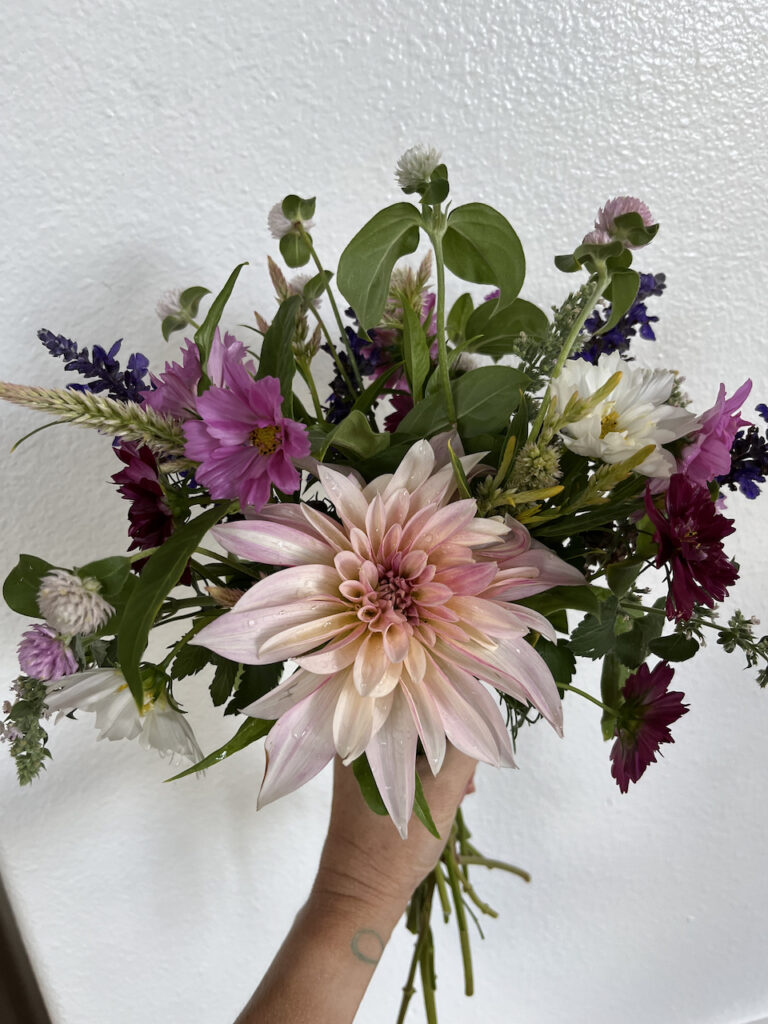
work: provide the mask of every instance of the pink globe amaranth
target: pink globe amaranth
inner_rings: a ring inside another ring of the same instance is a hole
[[[494,764],[513,764],[511,741],[496,697],[486,684],[537,708],[559,733],[563,725],[559,692],[543,659],[525,639],[530,629],[552,638],[553,628],[543,616],[511,601],[553,586],[584,583],[582,576],[545,549],[532,546],[525,527],[477,517],[475,500],[454,500],[456,484],[452,465],[436,466],[435,451],[422,440],[411,447],[396,472],[365,483],[321,464],[317,474],[340,519],[336,520],[305,504],[268,505],[256,519],[214,528],[214,536],[228,550],[247,560],[284,567],[249,589],[234,608],[203,629],[193,641],[243,664],[264,664],[291,659],[299,667],[267,695],[243,710],[246,714],[277,720],[266,741],[268,764],[259,799],[261,805],[294,790],[319,772],[337,753],[348,764],[365,752],[388,811],[402,835],[406,835],[414,798],[416,745],[420,739],[433,773],[439,772],[448,740],[470,756]],[[480,456],[461,458],[468,473]]]
[[[43,681],[69,676],[77,671],[78,665],[74,654],[66,642],[50,625],[36,624],[22,634],[22,639],[18,646],[18,662],[25,675]]]
[[[683,449],[678,462],[678,471],[694,483],[705,485],[719,476],[729,474],[731,467],[731,448],[738,429],[751,424],[740,417],[740,410],[752,387],[752,382],[749,378],[737,390],[731,398],[726,398],[725,385],[721,383],[715,404],[700,417],[700,428],[690,444]]]
[[[604,207],[599,210],[594,225],[594,231],[585,236],[584,243],[588,240],[593,244],[604,244],[612,239],[616,231],[614,222],[617,217],[630,213],[635,213],[639,214],[645,227],[649,227],[656,223],[647,205],[638,198],[630,196],[620,196],[607,201]],[[626,248],[633,249],[638,247],[623,239],[623,243]]]

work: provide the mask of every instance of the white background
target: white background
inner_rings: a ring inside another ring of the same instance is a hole
[[[627,192],[642,195],[663,227],[636,266],[669,275],[656,343],[636,344],[648,362],[682,368],[699,411],[709,406],[722,379],[731,393],[748,375],[755,380],[754,401],[768,401],[765,330],[766,4],[760,1],[466,0],[452,3],[225,0],[219,4],[9,0],[1,25],[2,179],[1,377],[19,382],[61,385],[66,376],[35,339],[43,325],[89,346],[123,337],[126,355],[137,348],[159,363],[169,355],[153,310],[161,291],[201,283],[218,290],[235,263],[250,259],[225,320],[232,326],[273,309],[264,257],[278,252],[264,225],[268,208],[288,192],[319,196],[315,243],[330,264],[368,215],[398,199],[392,168],[401,151],[421,140],[441,147],[450,170],[454,201],[489,201],[510,217],[529,258],[524,296],[547,307],[573,285],[554,270],[552,255],[573,248],[606,198]],[[542,726],[520,737],[518,773],[482,770],[466,812],[480,848],[531,869],[533,885],[499,874],[476,878],[479,890],[502,913],[475,948],[477,996],[464,1000],[453,925],[436,924],[439,1020],[535,1024],[740,1024],[768,1014],[766,823],[768,699],[741,664],[712,645],[675,676],[692,709],[674,729],[676,742],[626,797],[615,787],[593,707],[569,697],[563,741]],[[200,779],[163,786],[167,766],[132,743],[97,744],[89,715],[52,729],[53,761],[43,779],[21,792],[4,750],[0,761],[1,865],[56,1024],[130,1024],[137,1021],[229,1024],[254,987],[308,890],[326,824],[329,774],[257,815],[254,804],[263,766],[262,748],[254,746]],[[16,408],[2,407],[2,575],[23,549],[62,565],[125,550],[125,505],[107,479],[119,467],[105,438],[60,426],[38,435],[11,457],[9,446],[44,418]],[[744,569],[733,602],[766,619],[765,508],[736,496],[727,503],[740,531],[727,544]],[[410,951],[410,935],[396,932],[357,1020],[393,1023]],[[204,750],[218,746],[234,728],[209,710],[205,679],[179,686]],[[22,619],[3,610],[2,679],[12,680]],[[594,672],[585,663],[581,685],[595,687]],[[417,996],[407,1020],[424,1019]]]

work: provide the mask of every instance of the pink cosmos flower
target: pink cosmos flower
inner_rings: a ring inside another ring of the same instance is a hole
[[[305,426],[283,416],[280,384],[276,377],[265,377],[255,382],[242,361],[227,360],[224,353],[220,378],[227,386],[212,386],[197,398],[197,410],[202,419],[188,419],[184,427],[187,440],[185,452],[188,458],[200,463],[195,472],[196,479],[207,488],[213,498],[238,498],[241,505],[259,509],[268,501],[272,484],[285,493],[291,493],[299,487],[300,476],[291,459],[305,457],[311,449]]]
[[[409,450],[395,474],[382,476],[366,485],[322,464],[317,472],[341,522],[305,504],[269,505],[257,519],[215,527],[214,536],[228,550],[249,560],[286,566],[249,589],[233,609],[202,630],[193,641],[240,663],[265,664],[291,658],[299,667],[271,692],[243,710],[246,714],[278,720],[266,740],[268,763],[259,798],[260,806],[296,789],[319,772],[338,753],[347,764],[365,752],[388,812],[405,838],[414,800],[416,746],[420,738],[433,774],[441,768],[447,740],[469,755],[495,765],[513,765],[512,746],[499,705],[481,680],[539,710],[560,734],[562,725],[561,701],[548,667],[524,637],[530,629],[552,638],[553,631],[546,618],[510,600],[559,584],[583,583],[581,575],[552,555],[531,547],[523,527],[477,517],[475,500],[452,500],[457,486],[451,464],[436,469],[434,449],[422,439]],[[481,456],[461,458],[467,472]]]
[[[76,672],[78,667],[74,654],[63,638],[49,625],[36,624],[22,634],[22,639],[18,646],[18,658],[20,666],[25,675],[43,681],[68,676]]]
[[[731,468],[731,448],[737,431],[750,423],[740,418],[739,411],[751,390],[752,382],[749,378],[730,398],[726,399],[725,386],[721,382],[715,405],[700,416],[700,428],[691,444],[683,449],[678,464],[678,472],[683,474],[692,482],[705,485],[716,477],[728,474]]]

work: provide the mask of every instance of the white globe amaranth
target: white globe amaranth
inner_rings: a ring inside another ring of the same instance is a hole
[[[396,178],[401,188],[406,189],[416,189],[428,182],[434,170],[441,162],[441,154],[437,149],[420,144],[407,150],[398,161],[396,169]]]
[[[269,230],[273,238],[280,239],[289,234],[294,232],[296,223],[301,223],[307,232],[311,231],[315,223],[313,219],[292,221],[285,216],[282,207],[282,203],[278,202],[270,209],[267,219]]]
[[[57,632],[65,636],[86,635],[94,633],[105,624],[114,612],[114,607],[100,595],[100,582],[91,578],[84,579],[65,570],[55,569],[42,578],[37,597],[38,606],[44,618]]]

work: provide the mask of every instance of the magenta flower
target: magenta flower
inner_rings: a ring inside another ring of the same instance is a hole
[[[477,517],[475,500],[452,501],[457,486],[451,464],[437,469],[434,449],[424,439],[412,446],[394,475],[381,476],[367,485],[321,464],[317,474],[341,521],[304,504],[269,505],[257,519],[216,527],[213,535],[226,549],[246,559],[286,567],[254,585],[233,608],[202,630],[193,641],[242,664],[266,664],[292,658],[299,667],[272,691],[245,709],[245,714],[278,720],[267,738],[268,765],[258,801],[263,805],[299,787],[319,772],[337,753],[348,764],[365,752],[387,808],[402,836],[406,835],[414,798],[416,746],[420,739],[433,774],[441,768],[447,740],[471,756],[495,765],[513,763],[511,742],[499,704],[484,682],[538,709],[559,733],[563,724],[560,697],[546,663],[524,638],[530,629],[552,638],[551,624],[539,614],[509,600],[554,584],[584,582],[552,555],[543,556],[528,548],[518,524],[512,537],[507,524]],[[480,460],[475,455],[461,458],[467,472]],[[494,560],[492,544],[500,542],[501,565]]]
[[[741,427],[749,426],[749,422],[740,418],[739,411],[751,390],[752,382],[748,379],[730,398],[726,399],[724,386],[721,382],[715,405],[700,416],[700,428],[691,443],[683,449],[678,464],[678,472],[685,475],[692,482],[704,485],[721,475],[727,475],[731,468],[731,448],[737,432]]]
[[[655,565],[667,567],[670,583],[666,606],[667,617],[678,621],[689,620],[698,602],[711,608],[727,596],[728,589],[738,577],[738,572],[726,555],[721,542],[724,537],[734,532],[733,523],[718,512],[706,487],[693,483],[680,473],[671,476],[661,511],[654,506],[650,485],[646,487],[645,498],[646,511],[656,529],[653,540],[659,546]]]
[[[71,675],[77,671],[78,665],[73,652],[65,641],[51,626],[36,624],[22,634],[22,639],[18,646],[18,656],[19,664],[24,674],[38,680],[45,681]]]
[[[283,416],[279,380],[270,376],[255,382],[242,362],[233,360],[223,364],[221,380],[228,386],[212,386],[197,399],[197,410],[202,419],[190,419],[185,424],[186,456],[200,464],[194,473],[197,481],[207,488],[213,498],[238,498],[242,507],[260,508],[268,501],[272,484],[285,493],[293,493],[299,487],[300,475],[291,460],[309,454],[310,445],[305,426]]]
[[[182,363],[166,362],[164,372],[158,376],[150,373],[150,379],[155,389],[142,392],[143,402],[155,411],[184,421],[194,414],[196,405],[197,389],[201,376],[201,368],[199,350],[192,340],[186,338],[182,350]]]
[[[627,679],[622,690],[622,699],[614,741],[610,754],[612,764],[611,773],[623,793],[627,793],[630,782],[636,783],[651,763],[655,761],[661,744],[674,742],[669,727],[689,710],[682,702],[684,693],[667,691],[675,671],[665,662],[661,662],[651,671],[645,663]]]

